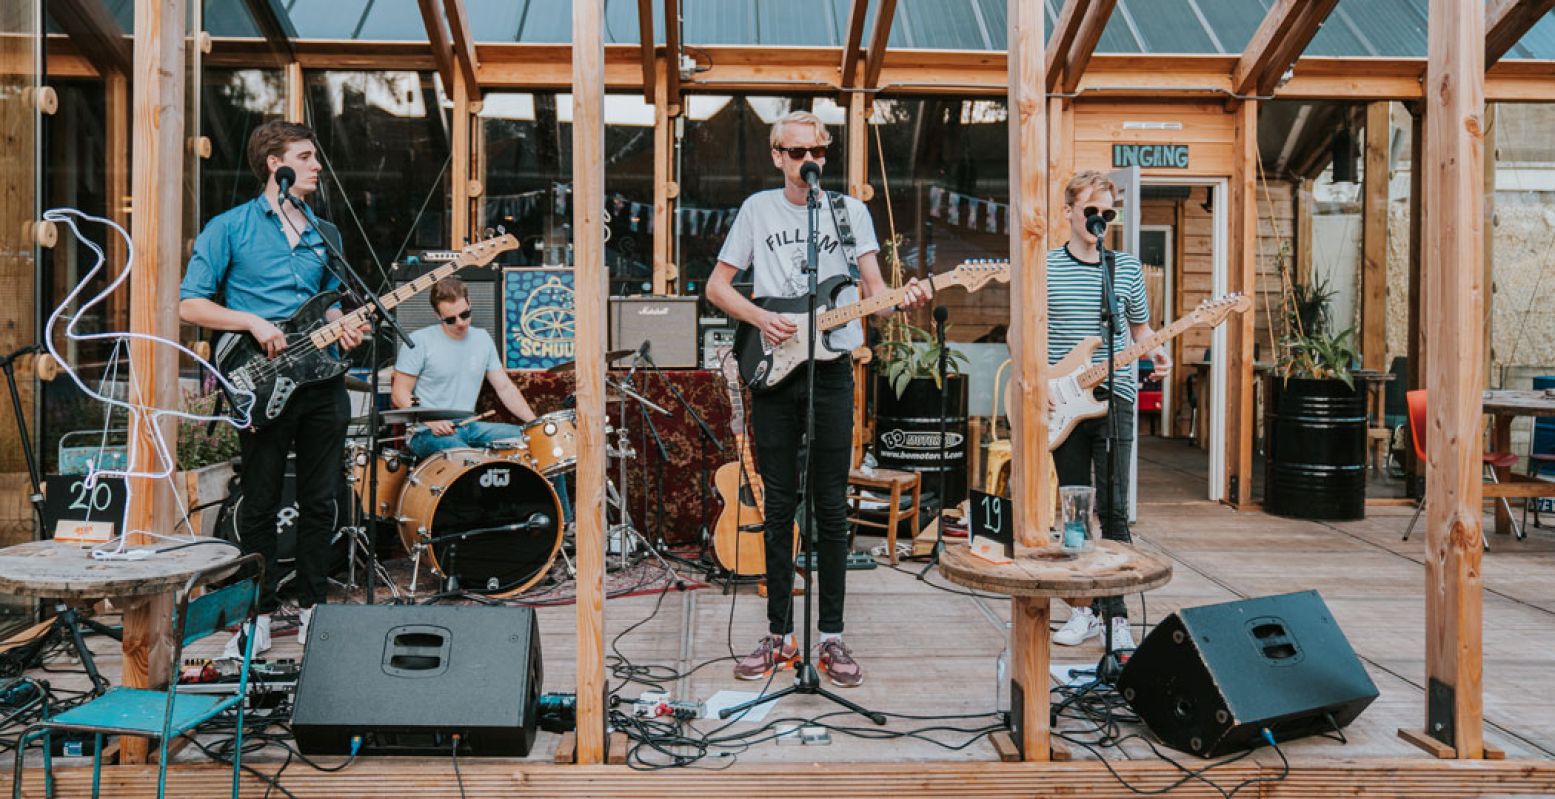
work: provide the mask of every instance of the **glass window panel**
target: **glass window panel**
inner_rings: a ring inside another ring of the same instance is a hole
[[[1185,0],[1150,0],[1150,3],[1131,3],[1126,7],[1140,33],[1145,40],[1148,51],[1154,53],[1218,53],[1214,42],[1205,31],[1203,25]],[[1120,17],[1123,8],[1113,12]]]
[[[283,117],[285,104],[284,74],[279,70],[206,68],[202,82],[201,125],[203,134],[212,141],[212,156],[201,164],[201,225],[230,208],[256,196],[260,182],[250,170],[246,158],[246,145],[252,130],[265,122]]]
[[[426,28],[416,2],[382,2],[371,3],[362,22],[356,37],[365,40],[386,40],[427,41]]]
[[[336,39],[351,39],[362,20],[363,12],[371,5],[394,5],[372,3],[368,0],[330,0],[324,3],[317,0],[287,0],[283,6],[299,38]],[[421,38],[425,40],[425,28],[421,27]],[[415,8],[413,3],[402,4]]]
[[[246,6],[245,0],[205,0],[204,29],[214,37],[233,37],[252,38],[261,36]]]
[[[1243,51],[1267,13],[1268,0],[1193,0],[1213,28],[1216,36],[1228,53],[1239,53]]]

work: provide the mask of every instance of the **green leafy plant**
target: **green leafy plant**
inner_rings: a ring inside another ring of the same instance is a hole
[[[228,461],[238,456],[240,447],[236,429],[229,424],[217,423],[213,429],[208,422],[180,419],[178,425],[177,456],[179,470],[191,470]],[[186,411],[195,413],[210,414],[213,404],[213,397],[186,393],[183,402]]]
[[[1286,381],[1292,378],[1317,379],[1338,379],[1353,389],[1354,383],[1351,367],[1358,360],[1353,340],[1353,327],[1336,333],[1331,331],[1331,302],[1336,293],[1323,278],[1307,284],[1286,281],[1282,301],[1282,334],[1278,348],[1278,372]]]
[[[894,326],[905,336],[898,338],[888,338],[874,346],[873,357],[877,372],[886,378],[899,399],[912,380],[918,378],[932,378],[940,386],[939,365],[940,345],[928,331],[905,322],[897,321]],[[967,358],[953,347],[946,345],[947,373],[960,373],[960,364],[968,364]]]

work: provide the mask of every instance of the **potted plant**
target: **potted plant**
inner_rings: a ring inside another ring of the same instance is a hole
[[[1364,516],[1366,481],[1365,456],[1367,423],[1364,393],[1357,389],[1351,371],[1357,357],[1352,342],[1353,328],[1334,332],[1329,309],[1334,293],[1323,280],[1304,285],[1285,280],[1282,292],[1281,335],[1277,347],[1277,360],[1265,393],[1265,510],[1279,515],[1311,519],[1358,519]]]
[[[179,419],[176,456],[179,473],[175,485],[180,492],[186,509],[225,499],[230,491],[235,473],[233,461],[241,452],[236,429],[229,424],[201,422],[188,419]],[[217,510],[213,507],[191,514],[191,519],[200,535],[213,535]],[[214,398],[185,392],[184,403],[185,411],[209,415]]]
[[[939,370],[940,346],[930,332],[893,316],[879,323],[880,339],[873,347],[871,361],[874,366],[874,450],[878,463],[884,467],[918,472],[923,475],[923,490],[939,494],[939,472],[946,472],[945,493],[953,504],[965,498],[967,485],[967,381],[959,369],[968,359],[952,347],[946,346],[948,394],[945,398],[945,454],[940,441],[941,389]],[[887,282],[894,287],[902,284],[901,271],[896,254],[896,241],[885,244],[881,253],[887,268]]]

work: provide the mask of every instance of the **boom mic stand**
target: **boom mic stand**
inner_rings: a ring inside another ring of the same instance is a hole
[[[1106,248],[1104,241],[1107,222],[1098,215],[1086,219],[1087,230],[1097,237],[1097,247],[1102,269],[1102,307],[1100,311],[1100,325],[1107,341],[1107,400],[1106,473],[1104,479],[1098,481],[1109,495],[1107,504],[1108,516],[1115,518],[1118,513],[1124,513],[1126,522],[1126,511],[1113,506],[1112,486],[1116,475],[1119,444],[1119,431],[1116,383],[1116,337],[1121,331],[1116,309],[1115,258]],[[1110,615],[1102,617],[1104,652],[1097,668],[1097,682],[1110,685],[1117,675],[1117,655],[1114,650],[1112,620]],[[1102,520],[1105,532],[1106,520]]]
[[[948,317],[948,307],[937,304],[934,310],[934,317],[938,347],[938,368],[940,384],[939,433],[939,505],[936,515],[936,540],[928,561],[916,577],[921,581],[925,579],[928,571],[939,563],[944,547],[944,513],[947,503],[947,488],[949,449],[946,442],[948,405],[948,355],[945,343],[945,324]]]
[[[34,455],[26,423],[26,415],[19,393],[14,370],[15,362],[26,355],[36,353],[39,358],[50,357],[39,344],[28,344],[0,358],[0,368],[4,372],[18,428],[18,442],[22,451],[32,490],[28,498],[34,510],[40,536],[47,534],[44,510],[44,497],[40,484],[40,473]]]
[[[653,361],[648,347],[644,346],[640,352],[649,369],[654,373],[686,412],[699,429],[699,465],[700,477],[699,481],[702,529],[699,537],[700,555],[705,556],[708,538],[708,487],[710,476],[707,464],[707,443],[711,442],[721,457],[727,452],[709,425],[686,398],[680,389]],[[695,564],[666,552],[667,556],[687,566],[706,571],[707,566],[703,556]],[[664,462],[661,458],[659,469],[660,493],[660,508],[662,514],[662,471]],[[662,549],[667,549],[662,533],[657,544]]]
[[[803,539],[804,559],[807,564],[803,608],[804,631],[795,683],[786,688],[719,711],[719,718],[724,719],[760,704],[772,702],[790,694],[813,695],[825,698],[882,726],[888,722],[883,714],[868,710],[822,687],[818,673],[812,661],[812,603],[820,581],[816,578],[820,564],[815,552],[814,495],[813,466],[815,426],[815,356],[817,332],[818,258],[819,166],[812,169],[800,169],[810,182],[807,200],[808,233],[805,271],[808,279],[807,294],[806,430],[802,472],[803,510],[807,523]],[[815,162],[806,162],[804,167],[810,167]],[[845,561],[836,566],[845,569]]]

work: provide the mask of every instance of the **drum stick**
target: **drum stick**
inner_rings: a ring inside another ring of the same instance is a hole
[[[461,427],[473,422],[478,421],[487,417],[494,415],[495,410],[490,410],[481,414],[462,420],[455,425],[456,428]]]

